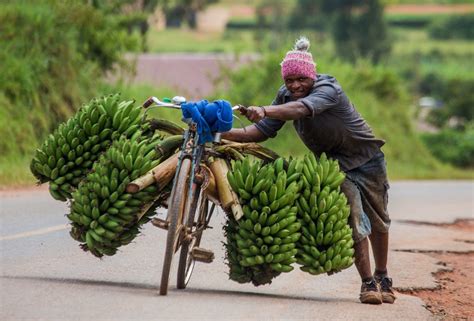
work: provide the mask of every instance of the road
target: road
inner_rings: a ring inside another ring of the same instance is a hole
[[[186,290],[176,290],[174,274],[168,296],[157,296],[166,233],[150,225],[145,227],[142,234],[131,244],[122,248],[117,255],[100,260],[81,250],[76,242],[68,235],[67,220],[64,215],[68,210],[67,205],[53,200],[44,188],[22,191],[0,192],[1,215],[0,238],[1,262],[0,320],[307,320],[429,320],[433,317],[423,306],[423,302],[414,296],[400,295],[395,305],[368,306],[358,303],[359,280],[354,267],[332,276],[311,276],[298,270],[278,277],[271,285],[256,288],[251,285],[240,285],[228,280],[224,261],[222,224],[225,220],[221,211],[214,219],[213,229],[206,231],[203,246],[213,250],[217,256],[213,264],[198,264]],[[457,218],[474,218],[474,182],[461,182],[432,181],[428,182],[394,182],[390,191],[390,213],[392,217],[391,244],[389,270],[398,288],[433,288],[437,286],[432,276],[433,272],[446,268],[421,251],[474,251],[474,237],[466,232],[429,225],[411,223],[406,221],[434,222],[451,222]]]

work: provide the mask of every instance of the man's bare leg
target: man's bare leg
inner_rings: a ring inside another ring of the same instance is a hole
[[[354,244],[355,256],[355,265],[359,273],[362,280],[367,280],[373,277],[371,270],[369,254],[369,243],[367,238],[364,239]]]
[[[370,236],[370,240],[373,251],[375,263],[375,272],[374,274],[375,278],[380,285],[382,296],[383,302],[388,303],[392,303],[395,301],[396,297],[392,289],[392,280],[388,277],[387,268],[388,245],[389,237],[389,233],[384,233],[373,230]]]
[[[378,289],[376,282],[373,277],[371,272],[369,252],[369,242],[367,238],[364,239],[354,244],[355,256],[355,264],[358,271],[362,280],[362,283],[360,296],[360,300],[362,303],[375,304],[382,304],[382,296]]]
[[[379,274],[385,273],[386,275],[387,269],[387,261],[388,249],[389,233],[383,233],[373,230],[370,236],[370,240],[373,252],[375,263],[375,267],[377,272],[382,272]]]

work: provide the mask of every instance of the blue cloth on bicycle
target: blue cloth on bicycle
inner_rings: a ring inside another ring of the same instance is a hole
[[[232,127],[233,121],[233,117],[231,104],[225,100],[217,100],[208,104],[205,108],[204,118],[209,125],[212,132],[225,132],[229,131]]]
[[[213,137],[210,128],[208,124],[202,115],[201,111],[204,111],[205,107],[209,102],[206,100],[202,100],[198,102],[188,102],[181,104],[181,108],[183,116],[183,119],[187,119],[191,118],[195,122],[197,127],[197,131],[199,135],[198,143],[201,144],[212,141]]]
[[[206,100],[202,100],[197,102],[191,102],[183,103],[181,107],[184,119],[191,118],[196,123],[199,136],[198,144],[201,144],[213,141],[213,132],[222,132],[229,131],[232,127],[232,109],[230,103],[224,100],[217,100],[211,103]]]

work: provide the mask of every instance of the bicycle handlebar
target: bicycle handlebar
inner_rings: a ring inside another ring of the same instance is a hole
[[[147,109],[145,108],[147,108],[153,104],[153,100],[152,97],[150,97],[142,104],[143,108]]]
[[[160,107],[176,109],[181,109],[181,104],[186,102],[186,98],[179,96],[174,97],[172,100],[175,104],[168,102],[164,102],[153,96],[150,97],[142,104],[143,108],[147,109],[143,115],[143,119],[145,119],[149,106],[156,107]],[[240,110],[241,114],[246,115],[248,108],[244,106],[239,104],[232,107],[232,111]],[[236,115],[233,114],[233,117],[237,119],[241,124],[243,129],[246,131],[245,126],[241,119]],[[155,104],[155,106],[151,105]]]
[[[147,99],[142,105],[145,109],[149,107],[153,104],[156,104],[156,106],[168,108],[179,109],[181,109],[181,104],[185,102],[185,99],[182,97],[177,97],[173,98],[173,101],[177,101],[179,103],[175,104],[161,101],[157,98],[152,96]],[[237,105],[232,107],[232,111],[239,110],[243,110],[244,115],[248,107],[246,107],[242,105]]]
[[[172,103],[168,102],[164,102],[155,97],[151,96],[153,97],[149,97],[143,104],[143,107],[146,108],[150,107],[153,103],[160,107],[165,107],[177,109],[181,109],[180,104],[184,103],[185,101],[186,100],[182,97],[176,97],[172,99],[179,98],[179,100],[177,100],[177,104]]]

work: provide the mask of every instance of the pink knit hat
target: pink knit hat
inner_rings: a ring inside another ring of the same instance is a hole
[[[316,79],[316,64],[313,60],[312,55],[308,50],[310,46],[309,40],[305,37],[300,37],[296,42],[293,50],[288,52],[285,57],[281,63],[281,73],[284,80],[288,76],[304,76],[312,79]]]

